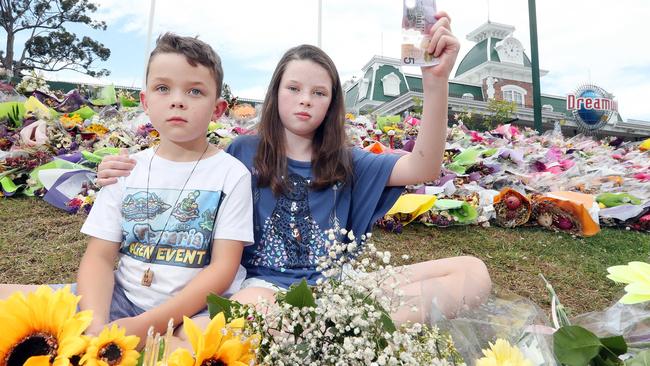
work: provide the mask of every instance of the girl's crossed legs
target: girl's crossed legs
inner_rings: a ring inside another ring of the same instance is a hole
[[[400,283],[398,288],[402,290],[404,298],[409,301],[396,312],[392,314],[393,320],[399,324],[406,322],[423,322],[427,323],[438,320],[441,314],[448,318],[454,318],[462,309],[479,305],[486,299],[491,290],[492,283],[486,266],[480,259],[470,256],[462,256],[435,260],[398,267],[398,273],[401,273],[397,279]],[[262,297],[270,304],[274,303],[276,291],[268,287],[245,287],[230,298],[244,304],[257,304]],[[203,329],[210,322],[209,318],[196,317],[195,322]],[[375,272],[369,275],[382,276],[382,272]],[[385,283],[385,288],[390,291],[390,283]],[[412,311],[414,304],[418,310]]]

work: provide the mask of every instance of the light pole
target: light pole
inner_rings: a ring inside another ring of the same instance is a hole
[[[318,15],[317,28],[318,26],[317,33],[317,46],[322,49],[322,0],[318,0]]]
[[[535,0],[528,0],[529,14],[530,39],[531,47],[531,54],[533,93],[534,123],[534,127],[539,133],[543,133],[542,121],[541,100],[540,77],[539,65],[538,42],[536,18],[536,9]]]
[[[156,0],[151,0],[150,5],[148,28],[145,47],[144,62],[143,74],[142,83],[142,90],[144,90],[146,86],[146,70],[149,58],[150,48],[152,35],[153,21],[154,21],[155,5]]]

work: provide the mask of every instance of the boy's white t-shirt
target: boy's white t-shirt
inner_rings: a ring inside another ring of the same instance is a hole
[[[174,162],[154,155],[154,149],[148,149],[130,156],[138,162],[129,176],[118,179],[118,183],[102,188],[81,230],[85,234],[104,240],[120,243],[119,261],[115,275],[116,282],[124,288],[127,298],[141,309],[148,310],[165,302],[178,292],[210,262],[213,239],[227,239],[241,241],[248,245],[254,241],[253,231],[251,177],[248,170],[240,161],[223,151],[201,160],[191,174],[196,162]],[[235,279],[226,294],[235,293],[246,276],[246,270],[240,265]],[[149,268],[154,272],[153,281],[149,287],[141,285],[144,272]],[[147,179],[150,161],[151,165],[147,204]],[[187,180],[185,188],[180,191]]]

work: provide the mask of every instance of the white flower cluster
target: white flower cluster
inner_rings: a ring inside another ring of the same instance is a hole
[[[261,364],[284,365],[464,365],[449,336],[439,334],[437,329],[415,323],[396,326],[389,315],[407,304],[399,289],[399,279],[405,277],[403,272],[390,265],[391,256],[389,252],[377,251],[373,244],[366,241],[371,235],[364,235],[358,243],[352,232],[329,233],[330,242],[328,255],[322,259],[319,268],[325,275],[314,288],[310,288],[304,283],[276,296],[277,304],[268,306],[264,315],[243,308],[239,309],[254,326],[263,336],[258,360]],[[336,236],[346,238],[346,243],[337,242]],[[302,302],[296,307],[296,297]]]
[[[37,90],[45,93],[49,93],[49,88],[43,76],[44,75],[39,74],[32,70],[29,74],[24,76],[19,84],[15,86],[16,91],[22,94],[26,94],[31,93]]]

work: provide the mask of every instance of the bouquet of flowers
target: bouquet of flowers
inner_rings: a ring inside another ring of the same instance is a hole
[[[390,315],[400,308],[409,307],[408,302],[397,288],[403,274],[390,265],[390,253],[377,251],[373,244],[365,241],[369,237],[363,236],[358,243],[351,233],[342,232],[348,243],[342,243],[336,240],[336,233],[330,232],[328,255],[321,260],[320,268],[325,276],[312,288],[304,281],[276,294],[275,304],[263,303],[256,308],[215,296],[209,297],[208,304],[211,314],[224,312],[227,320],[244,317],[250,321],[243,334],[259,334],[261,338],[257,359],[261,364],[367,365],[465,365],[456,349],[450,336],[442,333],[437,328],[417,323],[396,325]],[[257,311],[261,306],[266,311]]]
[[[127,336],[124,330],[114,325],[110,328],[106,327],[97,337],[90,337],[82,334],[92,321],[92,311],[76,311],[80,297],[71,293],[68,286],[55,291],[47,286],[41,286],[34,292],[25,295],[21,292],[16,292],[5,300],[0,300],[0,311],[3,327],[3,335],[0,339],[0,359],[3,365],[13,366],[22,364],[45,366],[52,365],[63,366],[83,364],[90,366],[101,365],[124,366],[134,366],[138,363],[139,354],[135,349],[139,342],[139,338],[135,336]]]
[[[26,94],[31,93],[37,90],[45,93],[49,93],[49,89],[48,85],[43,76],[44,75],[39,74],[32,70],[29,74],[24,76],[19,84],[15,86],[16,91],[22,94]]]

